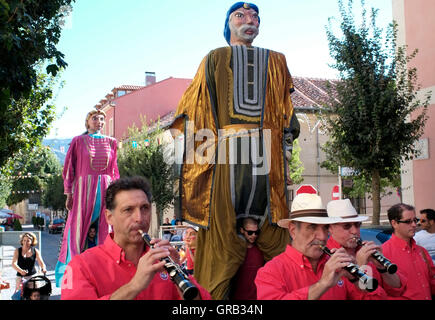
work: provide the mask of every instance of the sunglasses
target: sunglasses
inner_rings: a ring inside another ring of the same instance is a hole
[[[420,222],[424,223],[428,220],[425,219],[421,219]]]
[[[413,222],[417,224],[419,221],[419,219],[417,218],[413,218],[415,219],[402,220],[397,220],[396,219],[397,223],[401,223],[410,224]]]
[[[243,229],[249,236],[254,235],[252,234],[259,235],[260,233],[260,229],[258,229],[254,231],[250,230],[246,230],[244,227]]]
[[[362,224],[362,222],[355,222],[353,223],[346,223],[342,224],[342,228],[345,230],[348,230],[352,228],[352,226],[355,226],[355,228],[360,228]]]

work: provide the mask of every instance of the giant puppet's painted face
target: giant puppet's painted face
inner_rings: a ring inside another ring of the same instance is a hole
[[[101,113],[94,113],[89,116],[86,122],[86,127],[89,133],[94,133],[99,132],[103,129],[105,122],[105,115]]]
[[[259,33],[259,18],[258,14],[253,8],[246,9],[242,7],[233,12],[230,17],[229,23],[229,27],[231,31],[231,44],[238,44],[251,45],[253,41]]]

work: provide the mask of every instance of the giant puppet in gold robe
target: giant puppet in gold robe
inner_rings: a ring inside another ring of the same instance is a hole
[[[201,227],[198,234],[195,258],[194,276],[212,295],[214,299],[228,299],[230,282],[244,259],[247,243],[237,235],[236,222],[237,218],[250,217],[259,219],[261,231],[257,244],[267,261],[284,250],[289,240],[288,231],[276,226],[277,221],[288,217],[289,212],[286,179],[288,174],[286,152],[299,131],[290,96],[293,86],[284,55],[267,49],[243,46],[228,46],[211,51],[203,60],[192,83],[183,96],[178,107],[175,120],[171,127],[173,135],[184,134],[184,153],[180,179],[180,210],[183,220]]]
[[[276,226],[278,220],[288,217],[287,170],[286,151],[300,132],[290,97],[293,85],[284,55],[263,48],[240,46],[230,46],[213,50],[204,58],[192,83],[180,101],[172,128],[173,135],[184,134],[184,152],[180,183],[180,210],[182,219],[201,227],[198,235],[194,274],[196,279],[211,293],[214,299],[227,299],[231,279],[243,261],[246,251],[246,243],[237,235],[236,218],[252,217],[260,220],[261,233],[256,243],[267,260],[282,252],[289,240],[288,231]]]

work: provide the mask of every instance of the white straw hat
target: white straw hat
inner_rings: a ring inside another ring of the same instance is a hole
[[[369,216],[363,216],[358,214],[355,209],[352,205],[349,199],[343,199],[341,200],[336,200],[330,201],[327,205],[327,212],[328,216],[339,219],[338,223],[353,222],[361,222],[367,220]]]
[[[302,193],[297,195],[294,199],[292,203],[290,217],[287,219],[278,220],[278,224],[280,227],[287,228],[290,221],[298,221],[307,223],[320,224],[330,224],[337,223],[339,219],[329,217],[326,210],[323,205],[321,197],[315,194]]]

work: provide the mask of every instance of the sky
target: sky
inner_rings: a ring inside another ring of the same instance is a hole
[[[159,1],[143,0],[76,0],[71,14],[67,20],[57,47],[64,54],[68,67],[62,72],[61,79],[64,84],[56,93],[55,101],[57,117],[47,138],[69,138],[83,133],[86,114],[108,93],[116,86],[125,85],[144,85],[146,71],[155,72],[157,82],[169,77],[182,78],[193,78],[202,59],[210,50],[227,45],[223,35],[224,24],[227,10],[236,0],[163,0]],[[329,17],[336,17],[333,25],[338,26],[340,16],[337,0],[258,0],[253,2],[259,7],[260,25],[260,32],[253,45],[270,49],[285,54],[291,75],[326,79],[337,78],[337,72],[328,66],[333,62],[330,58],[326,32]],[[379,8],[377,26],[384,28],[392,21],[392,0],[366,0],[367,7]],[[359,16],[359,0],[354,0],[355,16]]]

